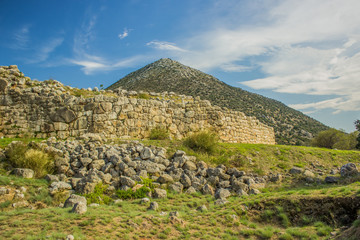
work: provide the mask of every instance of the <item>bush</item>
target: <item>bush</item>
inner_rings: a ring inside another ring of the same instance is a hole
[[[35,174],[35,177],[42,177],[48,173],[52,172],[53,165],[53,161],[51,157],[46,153],[45,153],[40,150],[30,148],[25,143],[21,142],[14,142],[7,148],[6,153],[7,159],[10,164],[14,167],[19,168],[28,168],[33,170]]]
[[[93,203],[102,204],[107,204],[107,205],[112,202],[112,198],[107,195],[106,196],[106,191],[108,187],[108,186],[101,183],[99,183],[95,186],[94,191],[94,192],[87,194],[84,195],[87,200],[88,205],[89,204]]]
[[[169,139],[169,134],[167,130],[168,129],[166,129],[162,127],[157,127],[151,130],[149,138],[152,140],[162,140]]]
[[[349,134],[346,133],[342,131],[334,129],[330,129],[320,132],[312,141],[312,146],[318,147],[322,147],[332,149],[341,149],[346,150],[355,149],[357,141],[356,140],[357,135],[356,132]]]
[[[125,200],[130,199],[135,199],[144,198],[148,195],[146,194],[151,191],[148,187],[144,187],[144,186],[134,191],[132,189],[124,190],[118,190],[116,193],[117,196],[121,199]]]
[[[153,180],[148,178],[142,178],[141,176],[142,181],[141,183],[143,186],[135,191],[131,190],[133,189],[123,190],[117,190],[116,195],[121,199],[125,200],[130,199],[134,199],[145,198],[149,192],[153,192],[153,191],[155,187],[153,183],[152,184]]]
[[[184,145],[196,151],[209,153],[213,153],[216,151],[218,144],[218,138],[217,134],[209,131],[200,131],[202,132],[195,133],[188,137],[184,140]]]

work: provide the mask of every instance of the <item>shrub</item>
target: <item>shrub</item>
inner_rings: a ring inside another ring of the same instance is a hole
[[[25,143],[21,142],[14,142],[7,148],[6,153],[7,159],[10,164],[14,167],[21,168],[28,168],[33,169],[36,177],[42,177],[48,173],[51,173],[53,167],[53,163],[52,159],[48,154],[36,149],[32,149],[28,147]]]
[[[116,194],[119,198],[124,200],[131,199],[135,199],[144,198],[147,196],[146,194],[151,191],[148,187],[144,187],[144,186],[134,191],[132,189],[124,190],[117,190]]]
[[[112,200],[109,196],[105,194],[108,187],[108,186],[101,183],[99,183],[95,186],[94,191],[94,192],[87,194],[83,195],[86,197],[88,205],[89,204],[93,203],[102,204],[107,204],[107,205],[112,202]]]
[[[169,134],[166,128],[160,127],[158,126],[151,130],[149,138],[152,140],[164,140],[169,138]]]
[[[200,131],[200,132],[192,134],[191,136],[187,137],[184,141],[184,145],[196,151],[209,153],[213,153],[216,151],[218,144],[218,138],[217,134],[209,131]]]
[[[329,148],[332,149],[336,148],[337,149],[342,149],[346,150],[355,149],[357,141],[356,140],[357,136],[356,132],[349,134],[346,133],[342,131],[334,129],[329,129],[319,133],[311,142],[312,146],[319,147]]]

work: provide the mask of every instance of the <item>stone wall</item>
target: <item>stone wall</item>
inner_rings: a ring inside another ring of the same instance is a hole
[[[108,91],[93,89],[86,90],[68,87],[55,80],[50,80],[42,82],[32,80],[21,73],[15,65],[8,67],[0,67],[0,136],[13,137],[26,135],[34,137],[55,137],[63,139],[70,137],[78,137],[88,133],[99,133],[107,138],[147,138],[152,128],[159,126],[166,128],[172,137],[180,139],[184,137],[190,132],[194,132],[205,129],[211,129],[219,134],[222,141],[232,142],[275,144],[274,129],[259,122],[256,118],[246,116],[242,113],[210,105],[210,102],[186,96],[178,96],[172,93],[161,93],[163,94],[129,92],[124,90]]]

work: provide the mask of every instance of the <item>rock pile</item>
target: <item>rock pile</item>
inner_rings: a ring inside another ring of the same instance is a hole
[[[119,145],[103,145],[98,142],[87,142],[83,143],[76,141],[67,141],[63,142],[50,138],[42,148],[49,152],[57,154],[55,164],[57,176],[49,175],[46,178],[53,181],[50,186],[51,191],[64,190],[71,188],[75,192],[83,194],[92,192],[99,182],[110,185],[110,189],[119,189],[126,190],[134,187],[137,183],[141,183],[143,178],[152,178],[156,187],[152,197],[159,198],[166,197],[166,191],[162,189],[168,188],[176,192],[181,192],[192,193],[197,191],[207,194],[216,195],[218,199],[226,198],[233,194],[243,195],[249,193],[258,193],[257,188],[262,188],[270,177],[258,177],[246,174],[246,173],[235,168],[228,168],[224,165],[220,165],[214,168],[208,167],[206,163],[201,161],[199,163],[194,156],[187,156],[185,152],[178,150],[169,160],[166,156],[166,149],[152,146],[148,147],[138,142],[131,142]]]

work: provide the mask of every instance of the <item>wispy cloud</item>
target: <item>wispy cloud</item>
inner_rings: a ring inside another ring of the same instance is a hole
[[[186,52],[188,51],[179,47],[174,43],[164,41],[160,41],[154,40],[155,41],[148,42],[146,45],[153,48],[161,50],[173,51],[182,52]]]
[[[57,38],[53,38],[51,39],[47,42],[42,44],[42,46],[37,50],[35,50],[36,52],[32,58],[26,61],[29,63],[37,63],[42,62],[47,60],[52,52],[63,43],[64,39],[63,37],[59,37]]]
[[[120,68],[129,67],[133,66],[140,62],[143,62],[146,57],[142,56],[138,55],[140,56],[136,56],[119,60],[115,61],[115,62],[103,59],[91,60],[70,60],[72,63],[77,65],[82,66],[82,70],[85,74],[89,75],[93,74],[97,72],[110,71],[115,70]]]
[[[123,32],[119,34],[118,35],[118,36],[121,40],[129,36],[129,34],[131,30],[130,28],[130,30],[126,28],[124,28]]]
[[[19,50],[23,50],[28,48],[29,37],[30,31],[30,25],[28,24],[29,25],[25,25],[19,29],[14,32],[13,37],[14,42],[10,45],[11,48]]]

